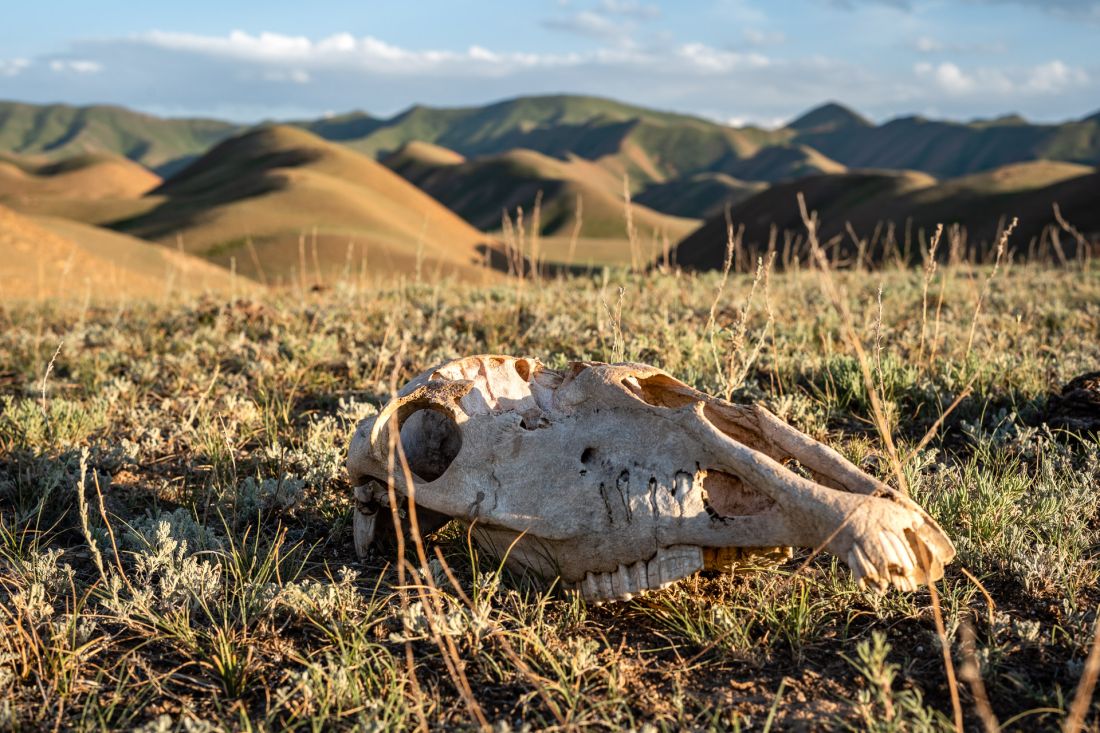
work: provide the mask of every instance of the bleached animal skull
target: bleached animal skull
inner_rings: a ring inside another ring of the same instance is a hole
[[[478,542],[516,566],[562,580],[592,601],[624,599],[648,589],[661,588],[700,569],[726,567],[750,554],[781,552],[792,546],[823,548],[846,561],[860,584],[909,590],[942,577],[943,565],[954,557],[954,547],[938,525],[914,502],[862,472],[830,448],[793,429],[761,407],[735,404],[700,393],[650,365],[575,362],[562,371],[547,369],[534,359],[475,355],[446,363],[415,378],[376,417],[360,423],[350,446],[348,466],[356,497],[355,533],[357,552],[365,555],[390,511],[388,497],[391,485],[403,508],[411,493],[423,533],[454,518],[473,525]],[[412,484],[407,481],[391,431],[397,425]]]

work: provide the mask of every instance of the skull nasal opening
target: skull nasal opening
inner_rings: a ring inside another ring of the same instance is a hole
[[[461,432],[453,419],[443,412],[429,408],[423,408],[409,414],[400,425],[401,444],[410,470],[420,478],[430,482],[442,476],[457,456],[462,446]]]

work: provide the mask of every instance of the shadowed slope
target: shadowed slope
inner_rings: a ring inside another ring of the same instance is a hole
[[[724,173],[699,173],[688,177],[675,179],[662,183],[652,184],[634,198],[638,203],[662,212],[677,216],[709,218],[722,212],[726,206],[738,203],[766,189],[765,183],[742,181]]]
[[[800,178],[812,175],[843,173],[847,167],[804,145],[784,145],[764,147],[748,158],[730,159],[721,163],[719,167],[722,171],[742,180],[775,182]]]
[[[67,298],[81,299],[160,298],[179,292],[196,293],[211,291],[222,293],[247,292],[256,286],[240,279],[235,282],[230,273],[205,261],[121,234],[66,220],[23,216],[0,206],[0,299]]]
[[[1052,125],[1032,124],[1016,116],[969,123],[934,120],[911,116],[892,120],[880,126],[854,125],[824,126],[809,124],[806,129],[795,129],[797,142],[812,147],[825,155],[850,167],[865,167],[920,170],[939,176],[956,176],[992,169],[1016,162],[1044,159],[1090,164],[1100,160],[1100,119],[1094,117]]]
[[[1046,228],[1056,224],[1052,206],[1058,204],[1067,220],[1088,236],[1100,234],[1100,174],[1093,168],[1038,161],[939,183],[924,174],[869,171],[814,177],[775,186],[731,209],[732,222],[745,227],[743,245],[749,253],[766,249],[774,224],[779,248],[784,246],[786,232],[793,238],[795,254],[805,259],[805,251],[799,249],[805,230],[798,209],[797,194],[804,194],[809,208],[818,212],[820,222],[819,239],[824,243],[835,242],[838,254],[850,253],[854,246],[845,226],[849,222],[858,236],[871,241],[876,228],[882,236],[867,254],[876,260],[882,257],[887,228],[892,226],[899,241],[891,256],[904,256],[905,230],[915,237],[930,232],[937,224],[965,226],[968,246],[979,254],[987,252],[1005,221],[1018,216],[1020,224],[1009,243],[1012,249],[1027,251]],[[726,240],[726,222],[722,215],[709,220],[677,246],[677,261],[683,265],[702,269],[722,267]],[[916,243],[909,244],[909,259],[920,256]],[[1071,243],[1065,247],[1071,257],[1074,250]]]
[[[268,282],[325,279],[342,274],[390,275],[397,272],[412,273],[418,268],[480,280],[486,278],[478,248],[489,239],[414,186],[376,162],[352,150],[291,126],[268,126],[225,141],[151,193],[160,200],[153,210],[113,225],[119,230],[165,243],[181,242],[187,251],[201,254],[225,266],[234,262],[239,271]]]

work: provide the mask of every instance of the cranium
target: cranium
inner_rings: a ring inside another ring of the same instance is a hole
[[[388,510],[388,494],[414,501],[422,531],[430,530],[453,518],[471,524],[479,544],[505,557],[508,564],[560,579],[592,601],[624,599],[649,589],[660,588],[704,568],[722,568],[752,553],[783,551],[792,546],[822,548],[845,560],[859,583],[881,589],[891,585],[907,590],[940,578],[955,549],[941,529],[916,503],[856,468],[835,451],[787,425],[760,406],[735,404],[704,394],[649,365],[576,362],[557,372],[530,358],[475,356],[448,362],[413,379],[375,417],[360,424],[351,443],[348,466],[357,501],[355,528],[357,552],[367,553]]]

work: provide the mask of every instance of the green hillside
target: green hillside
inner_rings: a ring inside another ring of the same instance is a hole
[[[183,161],[197,156],[238,129],[237,125],[214,120],[198,119],[166,119],[112,106],[35,105],[0,101],[0,151],[21,154],[43,154],[55,159],[87,153],[115,153],[162,173],[178,169]]]

